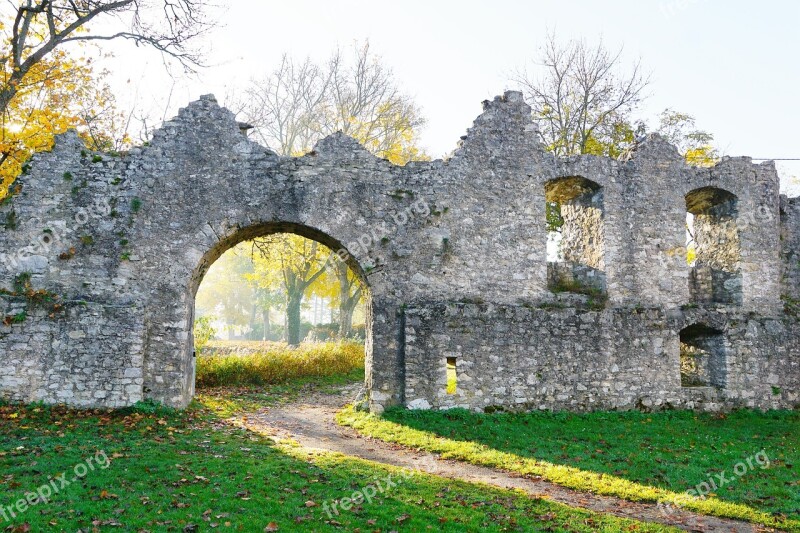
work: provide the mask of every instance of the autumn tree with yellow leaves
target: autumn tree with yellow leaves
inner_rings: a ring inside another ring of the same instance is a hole
[[[192,40],[210,26],[203,16],[205,5],[202,0],[8,0],[0,10],[0,75],[0,113],[2,117],[2,136],[0,140],[0,199],[6,195],[10,184],[22,169],[24,162],[31,153],[51,148],[54,135],[73,127],[81,127],[83,136],[93,147],[108,149],[111,135],[107,132],[119,126],[114,124],[113,99],[103,81],[104,73],[95,71],[89,59],[81,54],[81,45],[112,40],[128,40],[157,50],[178,61],[188,69],[199,63],[199,54],[189,46]],[[105,31],[93,31],[89,24],[104,20]]]
[[[675,146],[684,157],[688,163],[694,166],[709,167],[717,163],[720,159],[719,152],[713,145],[714,136],[710,133],[696,127],[695,119],[692,115],[666,108],[659,116],[659,125],[655,131]]]
[[[57,50],[31,68],[17,86],[14,98],[9,101],[0,119],[0,198],[4,197],[14,180],[21,172],[27,159],[35,152],[50,150],[55,136],[73,128],[77,129],[89,148],[101,150],[113,150],[126,141],[123,116],[117,112],[113,96],[104,81],[105,73],[93,70],[91,59]],[[7,70],[12,63],[6,60],[2,65],[4,81],[12,76]]]
[[[281,287],[285,296],[286,326],[286,340],[289,345],[296,345],[300,343],[301,315],[301,308],[304,297],[310,294],[327,273],[335,255],[333,251],[318,242],[293,234],[278,233],[254,240],[254,247],[259,252],[253,256],[254,272],[252,279],[257,280],[259,287],[267,289],[277,286]]]
[[[560,156],[588,154],[617,158],[627,155],[648,131],[646,123],[633,117],[647,95],[646,91],[650,84],[650,78],[638,60],[626,67],[622,63],[622,50],[612,51],[606,48],[602,42],[592,46],[583,40],[560,41],[554,34],[549,34],[537,59],[536,69],[519,71],[513,79],[521,88],[532,110],[532,118],[537,125],[540,138],[546,149]],[[677,146],[689,164],[697,166],[712,166],[719,158],[717,151],[712,145],[713,137],[710,133],[696,129],[694,116],[667,108],[659,116],[659,122],[655,131]]]
[[[621,63],[621,50],[613,52],[600,43],[594,47],[583,40],[559,41],[555,34],[549,34],[541,50],[534,70],[522,70],[515,75],[514,80],[521,88],[532,110],[532,118],[537,125],[540,138],[548,150],[559,156],[589,154],[616,157],[622,152],[622,147],[634,141],[631,114],[643,99],[650,80],[638,61],[625,68]]]
[[[333,268],[338,284],[338,290],[336,291],[335,298],[338,303],[339,311],[339,337],[344,339],[351,337],[353,332],[352,325],[354,312],[356,308],[361,301],[364,294],[365,288],[351,268],[337,256],[334,255]]]

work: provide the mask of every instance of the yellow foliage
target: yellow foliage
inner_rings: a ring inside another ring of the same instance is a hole
[[[392,110],[393,102],[387,102],[378,111],[376,120],[362,124],[357,123],[355,117],[352,117],[354,128],[350,130],[350,134],[370,151],[396,165],[403,165],[412,160],[423,161],[431,159],[416,146],[417,141],[415,132],[408,116],[399,110]]]
[[[694,265],[697,258],[697,252],[695,247],[690,245],[687,249],[687,262],[690,266]]]
[[[245,276],[260,287],[269,289],[279,286],[290,292],[300,290],[307,296],[318,292],[321,297],[330,283],[327,274],[327,267],[334,251],[317,242],[292,233],[279,233],[258,239],[260,253],[253,255],[254,272]]]
[[[693,148],[689,148],[686,152],[684,157],[690,165],[702,167],[710,167],[715,165],[719,160],[715,149],[710,145],[703,145]]]
[[[302,344],[296,348],[290,347],[283,343],[267,342],[238,342],[211,341],[207,348],[208,355],[204,355],[197,358],[196,380],[198,388],[225,386],[236,386],[259,385],[274,383],[283,383],[293,379],[347,374],[364,368],[365,360],[365,352],[362,344],[352,342],[320,343]]]
[[[368,151],[397,165],[404,165],[410,161],[427,161],[431,159],[424,151],[417,147],[417,132],[412,121],[416,119],[416,115],[409,115],[406,109],[396,100],[389,100],[377,108],[373,116],[363,119],[348,114],[342,109],[327,109],[322,112],[326,118],[321,122],[328,123],[336,123],[339,116],[346,115],[346,120],[340,124],[342,131],[362,144]],[[298,151],[293,151],[291,155],[299,156],[308,152],[311,148],[305,148]]]
[[[76,128],[91,148],[108,149],[111,141],[106,123],[113,114],[114,103],[108,87],[101,82],[106,72],[94,72],[91,59],[56,49],[34,65],[16,86],[17,92],[10,102],[0,124],[0,198],[5,197],[11,184],[23,170],[25,162],[34,153],[51,149],[56,135],[63,133],[71,128]],[[3,88],[8,87],[15,66],[9,50],[0,50],[0,74],[3,80]],[[30,34],[31,38],[44,36],[44,28],[33,27]],[[0,32],[6,33],[12,25],[9,21],[0,22]]]

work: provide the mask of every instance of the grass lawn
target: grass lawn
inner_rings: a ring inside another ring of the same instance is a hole
[[[639,412],[605,412],[582,414],[538,412],[519,414],[477,414],[465,410],[435,411],[415,411],[391,409],[379,417],[351,410],[340,412],[339,423],[350,424],[364,434],[476,463],[541,477],[569,487],[636,500],[669,501],[703,513],[742,519],[800,532],[800,411],[766,412],[740,411],[721,416],[679,411],[648,414]],[[688,497],[683,493],[710,479],[721,484],[720,473],[727,482],[703,499]],[[746,468],[736,466],[742,461]]]
[[[60,487],[47,501],[35,504],[7,521],[0,515],[0,529],[11,531],[207,531],[212,529],[253,532],[270,531],[583,531],[673,531],[662,526],[644,524],[575,509],[512,492],[418,474],[405,478],[399,469],[386,468],[332,454],[310,455],[295,447],[276,443],[226,422],[223,417],[240,409],[277,401],[286,390],[303,391],[308,383],[290,382],[276,388],[247,392],[225,402],[221,390],[201,392],[200,398],[184,413],[147,406],[119,411],[75,411],[60,407],[0,405],[0,506],[8,507],[44,485]],[[331,508],[334,502],[354,495],[374,493],[374,497],[336,515]],[[386,488],[389,474],[397,485],[380,492],[377,483]]]

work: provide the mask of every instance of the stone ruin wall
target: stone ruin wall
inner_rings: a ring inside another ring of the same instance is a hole
[[[289,230],[349,253],[350,264],[369,286],[371,314],[367,347],[367,390],[373,411],[395,404],[437,408],[459,406],[475,409],[614,409],[792,407],[800,404],[800,352],[797,317],[784,311],[785,296],[798,298],[800,216],[797,201],[779,197],[779,180],[772,163],[754,165],[748,158],[727,158],[711,169],[688,168],[675,149],[656,136],[647,139],[626,162],[589,156],[558,159],[543,150],[521,95],[511,92],[488,103],[451,159],[396,166],[373,156],[352,140],[338,133],[320,142],[312,153],[300,158],[282,158],[242,136],[233,115],[207,96],[191,104],[159,130],[150,144],[118,156],[88,152],[73,133],[59,137],[52,152],[35,155],[16,195],[0,207],[0,288],[0,315],[7,318],[0,327],[0,398],[116,408],[147,398],[185,407],[195,390],[191,326],[195,291],[211,263],[234,244],[259,235]],[[686,193],[704,187],[717,187],[736,195],[741,287],[739,302],[697,302],[691,294],[685,242]],[[592,226],[566,242],[601,241],[602,256],[591,264],[604,277],[602,295],[548,289],[545,212],[545,184],[569,176],[593,181],[602,197],[602,228],[594,215],[576,225]],[[679,368],[680,331],[700,322],[720,331],[725,348],[725,386],[682,387]],[[456,359],[456,394],[446,392],[448,358]],[[44,300],[57,294],[60,308]],[[14,283],[27,282],[27,297]]]
[[[562,231],[562,241],[561,245],[564,250],[564,261],[582,264],[600,271],[605,271],[603,251],[603,211],[601,205],[602,200],[592,198],[583,205],[570,204],[562,206],[562,216],[565,221]]]

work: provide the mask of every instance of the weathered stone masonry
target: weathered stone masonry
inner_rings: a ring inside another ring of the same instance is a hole
[[[795,315],[800,294],[800,207],[797,200],[779,196],[779,181],[772,163],[754,165],[748,158],[727,158],[712,169],[689,168],[674,148],[653,135],[640,145],[626,162],[588,156],[557,159],[539,146],[529,110],[517,92],[489,101],[450,160],[393,165],[370,154],[341,133],[321,141],[312,153],[300,158],[282,158],[243,136],[232,114],[206,96],[188,106],[158,131],[151,143],[121,156],[88,152],[73,133],[59,137],[52,152],[35,155],[16,195],[0,207],[0,286],[6,289],[0,299],[0,397],[17,401],[61,402],[79,406],[124,406],[146,398],[184,407],[194,392],[191,327],[195,292],[209,265],[236,242],[273,232],[291,231],[348,252],[351,265],[369,285],[371,313],[367,346],[367,386],[373,410],[401,402],[416,408],[534,409],[794,407],[800,403],[800,329]],[[547,265],[544,195],[558,183],[590,184],[588,195],[563,196],[565,264]],[[686,211],[693,211],[708,251],[691,270],[686,261]],[[698,366],[699,386],[681,385],[681,340],[708,360]],[[59,295],[62,308],[30,297],[36,289]],[[447,360],[455,362],[456,391],[447,392]],[[570,283],[548,282],[548,272],[569,272]]]

